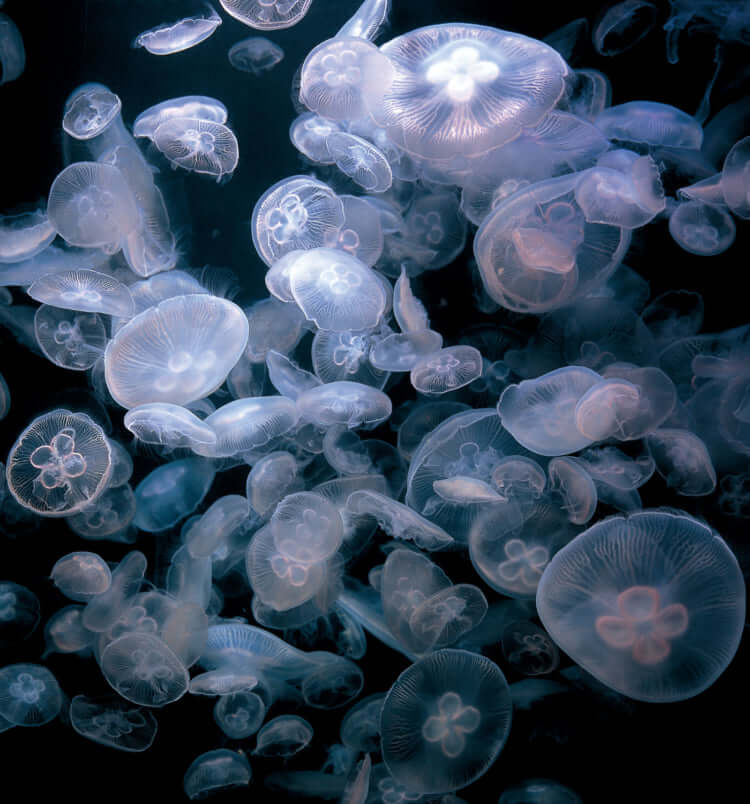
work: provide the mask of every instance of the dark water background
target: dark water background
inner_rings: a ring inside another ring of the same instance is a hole
[[[267,34],[286,54],[281,64],[259,79],[231,68],[225,53],[238,40],[257,33],[226,16],[215,35],[192,50],[162,58],[129,47],[138,32],[189,13],[196,5],[185,0],[9,0],[3,9],[19,26],[26,46],[27,66],[22,78],[0,89],[0,210],[45,197],[62,164],[60,123],[65,97],[83,81],[104,82],[123,99],[123,118],[129,125],[146,106],[179,94],[215,95],[229,107],[229,121],[240,142],[240,164],[231,182],[221,186],[197,176],[174,175],[172,193],[187,265],[229,267],[240,277],[242,304],[265,295],[262,264],[251,246],[248,217],[263,190],[285,176],[310,171],[288,141],[287,131],[294,114],[289,92],[294,72],[312,46],[334,34],[356,7],[358,0],[315,0],[307,17],[294,28]],[[589,696],[569,696],[516,717],[507,746],[486,777],[460,793],[467,802],[495,802],[505,786],[530,776],[550,777],[570,786],[589,804],[616,802],[723,802],[748,800],[748,692],[750,658],[746,639],[733,663],[711,688],[693,700],[673,704],[608,706]],[[128,755],[87,742],[59,721],[36,730],[17,728],[0,735],[0,801],[151,802],[182,801],[182,774],[199,753],[228,744],[212,720],[213,700],[189,695],[156,714],[160,728],[154,745],[146,754]],[[706,306],[705,332],[747,323],[750,226],[738,223],[736,244],[718,258],[699,258],[683,252],[669,238],[663,221],[637,234],[626,262],[650,281],[653,294],[682,287],[703,293]],[[713,38],[704,32],[683,38],[680,64],[671,66],[665,60],[663,33],[658,30],[629,53],[605,60],[589,48],[578,66],[601,68],[613,82],[613,104],[638,99],[668,102],[692,113],[712,72]],[[393,0],[392,36],[431,23],[462,21],[486,24],[540,38],[577,17],[597,18],[598,2],[547,3],[464,0]],[[117,561],[132,547],[104,542],[91,545],[76,538],[63,522],[52,520],[36,529],[9,526],[0,537],[0,577],[29,586],[41,599],[43,621],[67,603],[46,578],[56,558],[75,549],[96,549],[109,561]],[[0,426],[0,458],[30,419],[85,388],[85,376],[59,369],[21,347],[0,328],[0,368],[12,391],[12,412]],[[423,291],[429,299],[451,299],[433,318],[433,325],[450,339],[467,323],[482,318],[471,311],[471,285],[463,258],[455,265],[423,278]],[[705,516],[725,537],[747,567],[747,520],[721,519],[706,501],[676,498],[655,478],[652,504],[676,505]],[[109,690],[93,660],[55,654],[46,661],[68,696],[105,693]],[[317,730],[312,747],[288,763],[288,769],[317,769],[325,761],[325,747],[336,741],[342,712],[303,712]],[[386,690],[407,662],[371,640],[362,664],[366,679],[365,694]],[[729,86],[747,68],[749,51],[738,46],[728,49],[729,66],[714,95],[715,110],[747,93],[747,85]],[[250,788],[221,798],[228,801],[284,801],[262,787],[264,773],[279,767],[250,758],[255,776]],[[29,641],[0,655],[0,664],[39,660],[43,646],[41,626]],[[220,475],[205,505],[222,494],[244,492],[245,469]],[[165,540],[145,534],[135,546],[146,553],[151,567]],[[458,558],[448,571],[454,582],[475,580],[468,561]],[[250,615],[247,597],[229,601],[227,613]],[[124,439],[120,411],[112,410],[113,435]],[[138,458],[134,483],[153,466]],[[511,682],[518,678],[501,662]],[[662,3],[660,23],[666,19],[666,3]]]

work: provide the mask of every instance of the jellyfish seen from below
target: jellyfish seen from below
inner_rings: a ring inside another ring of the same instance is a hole
[[[676,243],[687,252],[701,256],[713,256],[727,250],[735,240],[736,226],[731,216],[721,207],[705,203],[699,200],[681,202],[673,211],[669,219],[669,231]]]
[[[0,215],[0,265],[9,263],[13,263],[31,259],[44,251],[52,243],[57,233],[47,218],[46,210],[38,209],[30,212],[20,212],[16,214]]]
[[[221,384],[244,350],[248,334],[248,321],[242,310],[231,302],[205,294],[192,294],[168,299],[140,313],[119,329],[105,351],[105,376],[108,388],[114,399],[125,408],[132,408],[146,403],[165,402],[182,405],[209,395]]]
[[[40,726],[51,721],[60,713],[63,703],[63,694],[57,681],[52,673],[43,665],[22,663],[7,665],[0,670],[0,716],[15,726]]]
[[[71,96],[66,104],[62,124],[65,133],[77,140],[87,141],[101,135],[121,112],[122,103],[120,98],[101,84],[89,84],[77,91]]]
[[[133,42],[133,47],[142,47],[154,55],[167,55],[188,49],[198,44],[211,36],[223,21],[210,4],[205,3],[206,16],[200,16],[188,17],[171,24],[164,24],[139,34]]]
[[[40,621],[40,604],[36,595],[26,587],[10,581],[0,581],[0,648],[6,648],[26,639],[33,633]]]
[[[257,745],[254,754],[266,757],[274,757],[287,758],[301,751],[311,742],[313,735],[313,729],[307,721],[300,717],[293,715],[281,715],[267,722],[259,731],[257,737]]]
[[[153,135],[153,140],[159,151],[163,154],[173,167],[180,167],[192,172],[209,175],[219,181],[233,173],[239,161],[239,146],[233,131],[223,124],[194,118],[171,117],[158,126]]]
[[[400,675],[386,696],[381,715],[382,758],[394,779],[415,793],[447,793],[464,787],[483,775],[495,760],[505,744],[511,726],[512,706],[508,685],[500,669],[486,657],[464,651],[447,649],[438,651],[412,665]]]
[[[79,313],[44,304],[36,310],[34,318],[34,330],[39,347],[47,358],[56,365],[72,370],[83,371],[91,368],[101,357],[107,345],[106,327],[101,317],[95,313]]]
[[[291,27],[301,20],[306,14],[313,0],[219,0],[222,7],[228,14],[249,27],[261,30],[276,30]]]
[[[127,319],[135,313],[135,307],[131,292],[125,285],[107,274],[91,270],[66,271],[45,276],[33,283],[27,290],[28,295],[37,301],[60,308],[93,313],[101,313]]]
[[[715,682],[734,656],[743,630],[746,588],[737,561],[718,533],[686,514],[650,509],[626,517],[618,516],[602,520],[577,537],[553,558],[542,577],[537,593],[537,608],[544,627],[564,652],[600,681],[628,697],[653,702],[681,700],[695,696]]]
[[[216,749],[202,754],[195,759],[186,771],[183,781],[183,789],[190,800],[200,799],[224,791],[245,787],[249,785],[252,773],[247,758],[243,752],[237,752],[226,749]]]
[[[137,707],[117,695],[95,698],[84,695],[76,695],[71,701],[69,713],[71,726],[80,735],[96,743],[122,751],[133,753],[140,753],[151,747],[157,732],[157,720],[149,710]]]
[[[111,582],[111,572],[105,561],[96,553],[78,551],[64,556],[57,561],[51,571],[51,579],[60,592],[70,599],[80,602],[85,602],[109,589]]]
[[[21,505],[43,516],[66,516],[78,512],[93,502],[105,490],[110,476],[112,461],[111,447],[102,429],[87,415],[58,409],[37,418],[22,432],[11,449],[6,468],[6,476],[10,492]]]
[[[221,730],[230,738],[234,740],[244,739],[255,733],[260,727],[266,715],[266,705],[261,697],[255,692],[248,690],[239,690],[219,697],[214,708],[214,719]]]

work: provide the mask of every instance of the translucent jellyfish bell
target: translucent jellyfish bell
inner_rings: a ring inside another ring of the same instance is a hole
[[[239,146],[236,136],[227,126],[220,123],[193,118],[179,117],[170,117],[158,126],[153,135],[153,141],[159,150],[174,167],[181,167],[191,172],[208,175],[216,178],[217,182],[232,174],[236,168],[239,160]]]
[[[646,438],[646,445],[658,472],[665,480],[668,486],[675,488],[677,493],[688,496],[704,496],[712,493],[716,486],[716,472],[704,441],[689,430],[674,428],[659,428],[648,434]]]
[[[222,102],[209,96],[182,96],[163,101],[146,109],[138,115],[133,126],[133,136],[152,139],[157,128],[169,119],[174,117],[196,119],[224,124],[228,118],[228,111]]]
[[[288,495],[279,503],[270,520],[270,526],[275,544],[281,555],[288,559],[305,565],[312,564],[328,559],[337,551],[343,538],[343,524],[338,511],[326,498],[311,492],[299,492]]]
[[[101,357],[107,344],[106,326],[100,316],[94,313],[78,313],[43,304],[36,310],[34,318],[34,331],[39,348],[50,361],[64,368],[81,371],[91,368]]]
[[[263,700],[257,693],[247,690],[241,690],[220,696],[214,708],[214,718],[217,724],[228,737],[235,740],[245,739],[255,733],[261,725],[266,715],[267,707]]]
[[[286,758],[292,756],[305,748],[311,741],[313,737],[313,729],[307,721],[300,717],[293,715],[280,715],[267,723],[258,731],[256,748],[253,753],[260,756]]]
[[[142,33],[137,36],[133,43],[133,47],[142,47],[152,54],[157,55],[167,55],[188,49],[198,44],[211,36],[223,21],[210,4],[205,3],[206,15],[189,17],[182,19],[170,24],[163,24]]]
[[[612,6],[602,15],[593,32],[593,42],[595,50],[601,55],[608,56],[613,56],[626,51],[633,47],[650,32],[656,23],[657,15],[657,8],[652,4],[643,0],[625,0]]]
[[[472,346],[459,345],[444,348],[420,359],[411,369],[410,378],[413,387],[419,392],[431,395],[444,394],[468,385],[482,375],[482,357],[480,352]]]
[[[390,165],[382,152],[372,144],[360,137],[344,132],[333,132],[326,140],[328,152],[338,168],[364,190],[369,193],[382,193],[387,191],[392,183],[392,173]]]
[[[446,793],[468,785],[486,772],[503,748],[510,729],[512,706],[508,685],[498,666],[481,655],[457,650],[440,650],[416,662],[401,674],[389,691],[384,702],[381,718],[382,751],[385,764],[393,778],[414,793]]]
[[[216,443],[217,437],[215,432],[192,412],[186,408],[168,403],[148,403],[129,409],[124,418],[124,426],[144,443],[157,444],[173,448],[201,446],[210,446]]]
[[[6,474],[9,491],[21,505],[43,516],[65,516],[78,512],[96,500],[106,487],[109,480],[112,463],[111,447],[102,429],[85,414],[58,409],[37,418],[21,433],[11,449],[7,463]]]
[[[222,7],[228,14],[249,27],[262,30],[276,30],[291,27],[301,20],[306,14],[313,0],[219,0]]]
[[[53,675],[46,667],[36,664],[21,664],[8,664],[0,670],[0,716],[15,726],[40,726],[51,721],[59,714],[63,704],[63,694],[57,681]]]
[[[13,263],[31,259],[43,252],[55,238],[56,232],[48,219],[46,211],[39,209],[29,212],[21,212],[17,214],[0,215],[0,264]]]
[[[139,217],[134,196],[122,173],[115,166],[93,162],[77,162],[68,166],[56,177],[50,189],[47,207],[50,222],[58,233],[71,245],[92,248],[102,247],[112,253],[118,250],[127,236],[138,227]]]
[[[98,136],[117,118],[121,111],[122,105],[120,98],[102,85],[96,84],[84,85],[83,91],[77,91],[69,100],[66,105],[62,123],[63,130],[70,136],[77,140],[89,140]]]
[[[303,65],[301,75],[300,99],[309,109],[325,118],[336,120],[356,120],[367,116],[368,112],[382,102],[383,95],[389,88],[394,77],[394,69],[389,59],[375,46],[368,41],[360,38],[343,38],[335,37],[320,44],[309,53]]]
[[[537,595],[537,608],[543,624],[554,640],[573,660],[604,684],[633,699],[656,702],[684,700],[698,694],[716,680],[734,656],[744,627],[745,587],[737,561],[722,539],[708,527],[685,514],[655,510],[605,519],[578,536],[553,558],[543,576]]]
[[[675,148],[700,149],[703,138],[703,129],[694,117],[670,105],[648,101],[632,101],[627,103],[609,107],[601,112],[594,121],[609,139],[640,143],[655,146],[666,146]]]
[[[582,804],[582,800],[575,792],[559,783],[548,779],[535,778],[525,780],[504,789],[497,804]]]
[[[335,237],[344,222],[344,204],[326,184],[307,176],[294,176],[282,180],[271,187],[260,197],[253,210],[251,223],[253,243],[259,256],[269,266],[291,251],[314,249],[325,245],[331,237]]]
[[[264,37],[249,37],[234,44],[228,52],[228,60],[235,69],[258,76],[272,69],[284,58],[284,50],[276,44]]]
[[[388,21],[388,17],[391,9],[391,0],[364,0],[355,13],[337,33],[337,37],[357,37],[374,41]]]
[[[353,382],[339,381],[321,385],[303,392],[297,399],[297,407],[300,417],[320,427],[326,428],[335,425],[341,425],[354,429],[364,426],[373,427],[389,418],[393,409],[390,398],[382,392],[369,386]]]
[[[252,775],[251,769],[244,752],[237,752],[226,749],[216,749],[202,754],[193,761],[186,772],[183,781],[183,788],[188,798],[192,800],[205,798],[213,794],[248,786]]]
[[[97,553],[78,551],[64,556],[57,561],[51,570],[51,578],[53,582],[64,595],[70,599],[81,602],[86,602],[95,596],[104,593],[109,589],[111,582],[111,572],[105,561]]]
[[[446,24],[417,29],[384,44],[380,49],[396,68],[396,76],[380,105],[371,113],[396,144],[409,152],[428,159],[446,159],[456,155],[474,156],[516,138],[523,127],[535,126],[563,95],[567,65],[555,50],[539,41],[517,34],[471,24]]]
[[[725,209],[699,200],[681,202],[671,214],[669,220],[669,231],[676,243],[687,252],[701,256],[713,256],[724,252],[733,244],[736,234],[736,227],[732,218]]]
[[[0,648],[5,648],[23,640],[27,638],[33,633],[40,621],[40,603],[35,594],[25,587],[10,581],[0,581]]]
[[[27,291],[28,295],[37,301],[60,308],[87,312],[100,313],[129,319],[135,313],[135,306],[132,295],[128,287],[109,275],[91,270],[82,269],[77,271],[65,271],[45,276],[31,284]]]
[[[151,746],[157,733],[157,721],[153,714],[148,710],[135,706],[118,696],[92,698],[85,695],[77,695],[71,701],[69,714],[71,725],[78,734],[96,743],[127,752],[143,752]]]
[[[105,353],[105,376],[108,388],[114,399],[124,407],[130,408],[150,402],[188,403],[210,394],[221,384],[244,350],[248,335],[248,321],[241,309],[229,301],[209,295],[195,294],[168,299],[136,316],[120,329],[109,343]]]

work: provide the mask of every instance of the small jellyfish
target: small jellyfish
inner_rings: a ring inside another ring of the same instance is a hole
[[[344,716],[340,725],[341,742],[347,747],[358,752],[374,752],[379,751],[380,743],[380,717],[385,693],[376,693],[359,700]]]
[[[315,373],[323,383],[342,380],[358,382],[382,389],[388,380],[389,374],[375,366],[370,358],[372,353],[383,340],[388,337],[389,328],[383,327],[376,330],[343,331],[325,330],[318,330],[314,336],[311,351],[312,362]]]
[[[207,96],[180,96],[162,102],[150,107],[139,114],[133,125],[133,137],[146,137],[153,140],[155,131],[161,124],[174,117],[204,120],[224,124],[228,118],[228,110],[220,100]]]
[[[183,789],[190,800],[201,799],[220,792],[245,788],[249,785],[252,773],[250,766],[244,752],[237,752],[226,749],[216,749],[202,754],[193,761],[186,772],[183,781]]]
[[[334,160],[328,151],[327,142],[328,137],[335,132],[341,131],[341,126],[335,121],[329,120],[312,112],[303,112],[291,124],[289,134],[291,142],[297,150],[313,162],[320,164],[334,164]]]
[[[147,403],[131,408],[124,416],[124,426],[144,443],[161,445],[174,448],[201,446],[211,446],[216,443],[217,437],[213,429],[206,424],[187,408],[169,403]]]
[[[240,690],[220,696],[214,707],[214,719],[221,730],[230,738],[236,740],[242,740],[254,734],[260,727],[266,715],[266,705],[261,697],[255,692],[248,690]]]
[[[271,187],[260,197],[253,210],[251,224],[253,243],[258,254],[265,263],[270,266],[285,255],[294,250],[305,251],[323,246],[330,237],[336,237],[344,221],[344,209],[342,200],[324,183],[306,176],[295,176],[282,180]]]
[[[21,34],[14,22],[4,13],[0,13],[0,86],[16,79],[23,73],[26,62],[26,55]]]
[[[372,428],[389,418],[392,411],[391,399],[381,391],[363,384],[345,381],[339,381],[321,385],[303,392],[297,399],[297,409],[300,417],[321,428],[326,428],[336,425],[341,425],[353,430],[362,427]]]
[[[699,122],[693,117],[673,106],[649,101],[633,101],[604,109],[593,121],[609,139],[630,142],[640,143],[652,146],[665,146],[675,148],[700,149],[703,138],[703,131]]]
[[[49,221],[45,210],[37,209],[30,212],[20,212],[16,214],[0,215],[0,265],[25,261],[33,258],[45,251],[55,238],[56,232]]]
[[[525,780],[504,789],[497,804],[582,804],[582,800],[575,792],[559,783],[549,779],[536,778]]]
[[[516,621],[507,625],[503,631],[501,643],[502,651],[507,662],[517,671],[526,676],[536,676],[548,674],[557,669],[560,659],[558,648],[546,632],[541,628],[529,621]]]
[[[551,493],[560,495],[562,508],[567,512],[569,520],[574,524],[580,525],[585,524],[592,518],[596,509],[598,499],[596,483],[586,469],[579,461],[565,457],[558,457],[551,460],[548,466],[549,486]]]
[[[593,31],[593,42],[595,50],[601,55],[608,56],[614,56],[631,49],[653,29],[657,18],[657,7],[644,0],[625,0],[607,9],[600,19]]]
[[[482,375],[482,355],[476,348],[466,345],[459,345],[445,348],[423,358],[411,369],[410,378],[413,387],[419,392],[429,395],[438,395],[456,390],[469,384]]]
[[[337,656],[333,656],[320,662],[318,666],[306,675],[302,683],[301,690],[304,702],[309,706],[320,709],[333,709],[348,705],[355,698],[359,695],[364,685],[364,675],[361,669],[353,662],[345,657]]]
[[[78,512],[96,500],[107,487],[112,467],[112,453],[110,445],[102,429],[87,415],[58,409],[37,418],[22,432],[11,449],[7,463],[6,474],[9,491],[21,505],[42,516],[67,516]]]
[[[281,715],[267,722],[258,732],[256,747],[253,753],[260,756],[286,758],[290,757],[302,750],[311,742],[313,735],[313,729],[307,721],[300,717],[292,715]]]
[[[117,693],[126,699],[141,706],[160,707],[175,701],[187,692],[189,684],[189,676],[183,663],[162,640],[150,633],[140,632],[130,632],[110,642],[101,654],[100,664],[104,677]]]
[[[297,477],[298,469],[296,460],[290,452],[278,451],[266,455],[254,464],[246,479],[246,495],[253,509],[263,517],[267,516],[281,500],[289,494],[302,490],[302,479]]]
[[[82,621],[84,606],[70,605],[56,612],[50,617],[45,625],[45,651],[41,658],[45,658],[52,653],[77,653],[81,655],[87,655],[97,635],[85,627]]]
[[[233,132],[224,124],[194,118],[170,117],[158,126],[153,135],[153,141],[158,149],[174,167],[180,167],[192,172],[215,177],[217,182],[232,174],[236,168],[239,160],[239,145]]]
[[[40,604],[36,595],[27,588],[23,586],[10,581],[0,581],[0,648],[4,648],[28,638],[35,630],[40,620]]]
[[[333,132],[326,140],[328,152],[338,168],[364,190],[369,193],[382,193],[387,191],[392,183],[392,173],[391,168],[382,152],[373,145],[360,137],[344,132]]]
[[[725,158],[720,178],[720,187],[724,200],[734,214],[741,218],[746,219],[750,218],[750,171],[747,167],[750,163],[750,137],[746,137],[737,141],[732,147]]]
[[[446,419],[460,412],[466,411],[469,407],[460,402],[438,401],[427,401],[411,410],[399,428],[397,441],[399,450],[406,460],[410,460],[424,437]]]
[[[60,713],[63,703],[63,693],[55,677],[46,667],[36,664],[8,664],[0,670],[0,716],[15,726],[40,726],[51,721]]]
[[[105,324],[97,313],[80,313],[43,304],[36,311],[34,318],[34,329],[37,342],[44,355],[53,363],[67,369],[81,371],[89,369],[102,357],[108,341]]]
[[[123,558],[112,572],[112,579],[109,588],[104,592],[92,598],[87,604],[82,614],[82,623],[85,628],[99,633],[109,630],[127,609],[131,602],[131,598],[137,594],[141,587],[147,564],[145,556],[139,551],[132,551]]]
[[[713,256],[727,250],[735,242],[736,226],[731,216],[722,208],[699,200],[680,202],[671,214],[669,220],[669,231],[676,243],[687,252],[701,256]]]
[[[80,735],[99,744],[127,752],[145,752],[153,744],[157,731],[157,721],[151,711],[132,705],[118,696],[94,698],[84,695],[76,695],[71,701],[69,713],[71,726]]]
[[[78,551],[64,556],[57,561],[52,569],[50,577],[61,593],[70,599],[79,602],[86,602],[95,596],[104,593],[109,589],[111,582],[111,572],[105,561],[96,553]]]
[[[133,47],[142,47],[152,54],[157,55],[167,55],[183,51],[196,45],[210,37],[221,24],[222,20],[210,4],[205,3],[206,12],[204,16],[195,16],[182,19],[170,24],[163,24],[142,33],[137,36],[133,43]]]
[[[60,308],[92,313],[99,313],[127,319],[135,314],[135,305],[130,290],[115,278],[97,271],[83,269],[75,271],[66,271],[45,276],[31,284],[27,289],[27,294],[37,301]]]
[[[498,666],[483,656],[463,651],[446,649],[438,651],[416,662],[400,675],[386,696],[381,717],[382,752],[385,765],[392,776],[409,790],[420,793],[446,793],[468,785],[484,774],[495,760],[505,744],[511,725],[512,704],[508,684]]]
[[[275,67],[284,57],[284,50],[273,42],[264,37],[249,37],[238,42],[231,47],[227,54],[230,64],[237,70],[259,76]]]
[[[603,520],[575,538],[551,560],[537,591],[537,608],[543,625],[561,649],[602,683],[629,697],[645,701],[676,701],[693,697],[711,685],[729,664],[738,646],[743,627],[745,610],[745,586],[737,561],[720,536],[705,525],[681,512],[646,510],[626,517],[618,516]]]
[[[239,307],[224,299],[204,294],[192,294],[168,299],[140,313],[119,329],[107,346],[104,358],[107,387],[115,400],[124,407],[132,408],[145,403],[164,402],[181,405],[197,400],[213,392],[224,380],[243,352],[247,342],[248,330],[247,318]]]
[[[270,526],[275,545],[281,556],[303,565],[314,564],[329,558],[337,551],[343,538],[343,523],[337,509],[323,496],[310,492],[298,492],[287,496],[279,503],[270,520]]]
[[[92,503],[84,508],[78,513],[65,518],[71,530],[83,538],[92,540],[107,539],[118,541],[132,542],[136,538],[129,527],[136,514],[136,500],[132,489],[127,483],[115,486],[111,479],[108,488]]]
[[[296,305],[280,302],[277,298],[271,297],[257,302],[246,309],[249,325],[249,335],[245,355],[251,363],[264,363],[268,351],[272,349],[282,354],[290,354],[303,336],[304,315]]]
[[[337,34],[337,38],[354,37],[366,39],[374,41],[388,22],[388,18],[391,8],[391,0],[364,0],[352,17],[348,19]]]
[[[85,84],[73,93],[66,103],[62,124],[65,133],[77,140],[90,140],[102,134],[120,115],[122,107],[121,99],[101,84]]]
[[[313,0],[219,0],[222,7],[228,14],[249,27],[262,30],[276,30],[291,27],[301,20],[306,14]]]
[[[710,456],[703,440],[690,431],[676,428],[661,428],[649,433],[646,439],[646,445],[658,472],[665,480],[668,486],[673,487],[678,494],[689,496],[704,496],[712,493],[716,486],[716,473]]]
[[[417,331],[410,331],[402,333],[393,333],[384,337],[374,344],[369,355],[370,363],[379,370],[385,372],[411,372],[418,366],[422,366],[422,376],[419,381],[424,379],[426,362],[430,362],[441,359],[443,339],[439,333],[429,329]],[[444,381],[446,379],[439,373],[439,378]],[[457,348],[472,348],[470,347],[453,347]]]

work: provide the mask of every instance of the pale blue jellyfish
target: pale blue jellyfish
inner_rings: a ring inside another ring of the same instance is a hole
[[[142,47],[152,54],[157,55],[167,55],[191,48],[210,37],[221,24],[222,20],[210,4],[206,3],[206,15],[187,17],[172,23],[163,24],[142,33],[137,36],[133,43],[133,47]]]
[[[63,704],[63,693],[55,677],[46,667],[36,664],[22,663],[7,665],[0,669],[0,716],[15,726],[40,726],[53,720],[61,711]]]
[[[69,713],[71,726],[80,735],[99,744],[127,752],[140,753],[150,748],[157,734],[157,722],[152,712],[134,705],[122,698],[117,696],[94,698],[84,695],[76,695],[71,701]]]
[[[52,242],[57,233],[49,221],[45,210],[40,209],[28,212],[19,212],[15,214],[0,215],[0,264],[14,263],[32,259],[44,251]]]
[[[80,602],[86,602],[92,598],[107,591],[111,584],[112,576],[108,565],[98,554],[85,551],[77,551],[66,555],[59,559],[53,567],[50,576],[53,582],[64,595],[70,599]]]
[[[219,0],[222,7],[228,14],[249,27],[264,30],[274,30],[287,28],[293,26],[305,16],[313,0]]]
[[[224,124],[228,118],[228,111],[222,102],[209,96],[195,96],[191,95],[168,99],[148,108],[139,114],[133,124],[133,137],[146,137],[152,140],[156,129],[170,118],[186,118],[202,120]]]
[[[252,773],[247,758],[243,752],[237,752],[226,749],[216,749],[202,754],[195,759],[186,771],[183,781],[183,789],[190,800],[199,799],[220,792],[249,786]]]
[[[229,50],[227,55],[230,63],[237,70],[259,76],[275,67],[284,58],[284,52],[281,47],[264,37],[249,37],[234,44]]]
[[[26,639],[33,633],[40,621],[40,604],[36,595],[26,587],[11,581],[0,581],[0,647],[4,648]]]
[[[129,288],[110,275],[91,270],[85,270],[67,271],[45,276],[31,284],[27,291],[28,295],[37,301],[60,308],[93,313],[99,313],[127,319],[135,314],[135,304]]]

